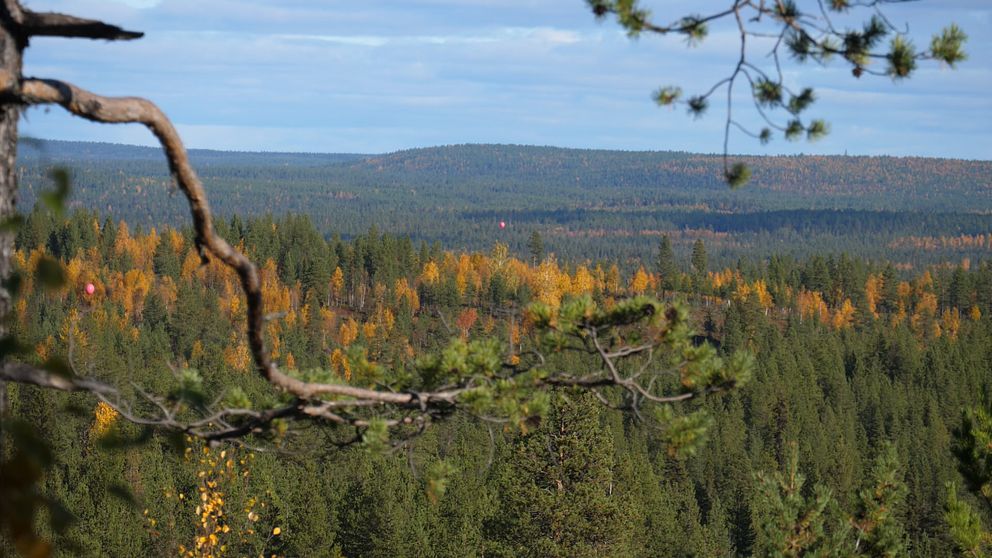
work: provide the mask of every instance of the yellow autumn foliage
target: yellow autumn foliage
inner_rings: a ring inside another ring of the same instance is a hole
[[[840,308],[837,309],[833,317],[832,322],[834,329],[841,329],[849,327],[853,325],[853,320],[855,313],[855,309],[850,299],[845,299]]]
[[[439,269],[437,265],[434,261],[428,261],[424,266],[420,277],[420,281],[429,285],[433,285],[438,282],[440,275]]]
[[[982,316],[982,313],[978,306],[979,305],[973,305],[970,310],[969,315],[970,319],[976,322],[980,320]]]
[[[225,347],[223,356],[225,364],[236,371],[247,372],[252,361],[250,351],[243,337],[232,331],[227,346]]]
[[[362,334],[366,340],[371,340],[375,338],[377,328],[377,324],[371,321],[367,322],[362,325]]]
[[[177,499],[185,507],[192,507],[196,520],[192,543],[188,545],[179,545],[178,552],[182,558],[218,558],[228,555],[237,542],[256,534],[257,524],[262,518],[258,510],[266,508],[266,503],[253,496],[248,498],[240,511],[228,509],[229,487],[245,483],[250,475],[254,454],[248,453],[243,456],[238,456],[238,450],[229,447],[217,448],[202,446],[195,451],[193,447],[187,447],[184,458],[189,462],[197,461],[197,481],[196,494],[189,497],[180,492]],[[281,532],[280,527],[275,527],[271,533]]]
[[[333,372],[347,381],[351,379],[352,372],[348,360],[340,348],[333,349],[331,356],[331,368]]]
[[[346,322],[342,323],[339,329],[338,341],[342,346],[346,347],[352,344],[357,339],[359,331],[359,325],[353,318],[349,318]]]
[[[570,293],[579,296],[588,294],[592,295],[596,287],[595,279],[588,269],[581,264],[576,270],[573,278],[571,282],[571,288]]]
[[[881,296],[884,285],[884,278],[880,275],[869,275],[865,287],[866,300],[869,312],[874,319],[878,319],[879,315],[877,308],[878,304],[881,299]]]
[[[643,266],[640,266],[631,279],[629,289],[630,293],[634,295],[642,295],[647,291],[650,281],[650,279],[646,271]]]
[[[341,297],[344,291],[344,277],[342,269],[339,266],[335,268],[330,281],[331,293],[335,300],[340,300]]]
[[[956,341],[961,325],[961,315],[958,308],[952,308],[943,310],[941,317],[941,324],[944,334],[949,338]]]
[[[101,401],[97,405],[94,410],[94,419],[91,427],[90,434],[91,439],[95,439],[105,435],[113,426],[116,422],[119,416],[118,412],[112,408],[109,404]]]

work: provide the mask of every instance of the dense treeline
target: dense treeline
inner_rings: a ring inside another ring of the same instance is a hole
[[[223,219],[217,228],[262,264],[269,344],[281,365],[300,374],[327,374],[358,385],[376,382],[373,373],[403,373],[415,359],[456,337],[498,339],[508,360],[524,347],[531,327],[521,309],[532,300],[555,306],[571,296],[589,295],[607,306],[622,296],[645,293],[691,300],[700,336],[727,352],[748,347],[757,357],[756,375],[747,387],[701,402],[714,421],[709,441],[690,457],[670,455],[658,434],[630,416],[608,411],[588,396],[559,391],[545,421],[519,432],[460,416],[429,429],[409,453],[383,453],[370,448],[333,449],[325,431],[292,424],[261,453],[232,447],[207,448],[157,435],[142,439],[141,431],[89,397],[10,386],[11,409],[48,439],[57,462],[44,479],[46,493],[64,503],[77,519],[65,535],[54,536],[59,550],[89,555],[214,554],[312,556],[686,556],[769,555],[775,517],[782,513],[768,491],[789,488],[770,474],[788,471],[791,455],[807,479],[802,498],[829,497],[827,532],[841,538],[884,468],[886,443],[892,443],[892,472],[907,489],[893,509],[895,540],[915,556],[950,556],[953,548],[944,516],[945,482],[959,477],[949,447],[963,409],[977,405],[992,383],[992,263],[977,260],[909,272],[848,255],[743,259],[730,268],[715,263],[709,239],[695,241],[690,259],[657,240],[649,257],[621,266],[608,259],[570,262],[545,255],[541,242],[531,242],[522,260],[498,242],[487,252],[454,252],[371,229],[346,241],[324,237],[308,216]],[[244,304],[231,271],[214,263],[203,266],[187,230],[137,228],[81,210],[63,219],[36,210],[19,229],[15,262],[27,272],[14,311],[16,333],[37,360],[64,355],[78,371],[132,390],[166,393],[187,381],[203,382],[240,404],[268,405],[273,395],[252,371],[243,333]],[[49,255],[65,265],[67,284],[52,292],[34,284],[32,271]]]
[[[989,244],[919,241],[922,227],[934,238],[987,237],[991,232],[988,178],[992,173],[989,162],[887,157],[772,157],[749,160],[757,178],[745,191],[730,191],[722,184],[719,157],[663,152],[621,152],[482,145],[411,150],[379,156],[237,153],[194,151],[192,156],[210,192],[213,206],[219,215],[261,216],[274,210],[307,215],[324,235],[338,233],[348,240],[365,233],[371,222],[385,232],[455,248],[486,250],[497,239],[509,245],[514,254],[525,254],[528,237],[536,229],[543,237],[549,251],[569,260],[610,259],[628,271],[632,261],[649,257],[661,233],[671,235],[678,253],[685,257],[694,239],[706,238],[714,263],[727,266],[742,256],[757,258],[786,254],[801,258],[833,251],[920,267],[936,263],[988,257]],[[48,186],[48,165],[64,164],[74,172],[74,204],[141,226],[185,223],[186,208],[173,192],[165,163],[156,149],[70,142],[42,142],[22,147],[20,183],[28,208],[38,192]],[[504,231],[495,227],[500,220],[509,224]]]

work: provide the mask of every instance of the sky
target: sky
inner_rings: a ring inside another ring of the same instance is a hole
[[[738,44],[732,28],[716,25],[701,45],[690,48],[679,38],[646,35],[633,41],[612,21],[596,21],[582,0],[96,0],[35,0],[25,3],[29,8],[96,18],[147,33],[140,41],[118,42],[34,38],[25,58],[25,76],[62,79],[103,95],[142,96],[155,101],[172,118],[189,147],[231,150],[378,153],[417,147],[466,143],[506,143],[606,149],[720,152],[723,139],[723,102],[717,102],[703,119],[693,120],[682,108],[656,107],[650,96],[660,85],[680,85],[688,94],[704,91],[733,68]],[[829,120],[831,135],[815,143],[777,139],[767,146],[738,132],[730,137],[731,153],[883,154],[992,159],[992,0],[922,0],[886,7],[886,15],[922,47],[945,24],[956,21],[969,35],[969,58],[955,70],[923,62],[912,79],[897,82],[885,77],[854,78],[840,60],[825,66],[784,63],[786,84],[814,87],[820,97],[809,114]],[[69,117],[59,107],[30,109],[25,116],[21,134],[44,138],[155,145],[153,137],[139,125],[100,125]],[[726,0],[643,0],[661,22],[728,4]],[[734,104],[735,113],[745,125],[757,124],[742,89]],[[751,59],[767,68],[769,44],[754,43]]]

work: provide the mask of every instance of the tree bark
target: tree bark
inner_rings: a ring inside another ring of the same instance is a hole
[[[0,100],[0,224],[14,215],[16,208],[17,185],[16,180],[16,155],[20,107],[16,103]],[[12,5],[5,1],[0,7],[0,68],[9,75],[17,77],[21,76],[24,39],[20,35],[15,20],[20,14],[16,4]],[[9,329],[7,325],[12,303],[12,297],[6,286],[12,271],[12,258],[14,247],[14,233],[5,227],[0,229],[0,339],[7,336]],[[7,414],[8,398],[6,382],[0,382],[0,419]],[[3,437],[3,421],[0,420],[0,461],[4,459]]]
[[[0,222],[9,218],[15,213],[17,188],[16,177],[16,157],[18,126],[20,107],[14,102],[0,100]],[[3,5],[0,14],[0,67],[8,75],[16,80],[21,76],[22,64],[23,38],[19,35],[13,14],[7,5]],[[12,271],[11,266],[14,235],[10,230],[0,231],[0,281],[6,282]],[[5,285],[0,285],[0,337],[7,335],[7,319],[11,305],[11,297]]]

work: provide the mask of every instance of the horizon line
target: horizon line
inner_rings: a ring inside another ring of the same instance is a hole
[[[411,147],[376,153],[339,151],[285,151],[220,149],[209,147],[185,147],[188,152],[209,152],[234,154],[281,155],[327,156],[381,157],[413,151],[461,147],[505,147],[551,149],[566,151],[592,151],[612,153],[655,154],[680,154],[707,157],[724,157],[719,153],[712,153],[676,150],[619,149],[588,147],[568,147],[544,144],[491,143],[474,142],[464,143],[439,144]],[[923,155],[853,154],[848,154],[845,150],[845,154],[811,154],[801,153],[755,154],[739,153],[726,155],[731,158],[870,158],[923,159],[975,162],[992,162],[992,158],[987,159],[951,157],[943,157]],[[28,136],[18,136],[18,144],[37,152],[42,151],[36,148],[31,149],[32,142],[51,142],[98,145],[155,150],[162,151],[160,146],[101,141],[77,140]]]

